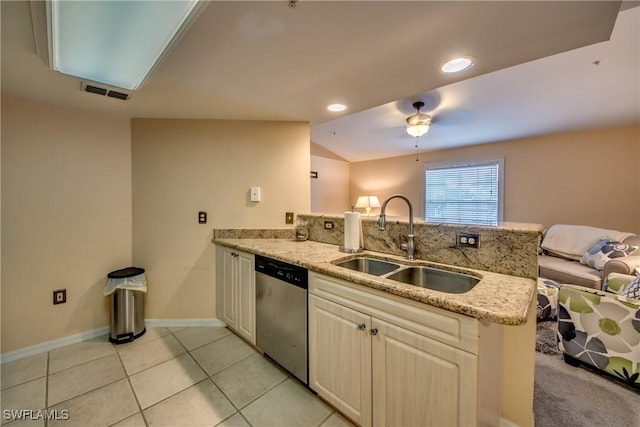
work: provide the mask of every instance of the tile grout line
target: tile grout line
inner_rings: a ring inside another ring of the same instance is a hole
[[[206,371],[191,353],[191,352],[199,349],[205,346],[218,341],[231,335],[236,335],[225,327],[230,333],[224,336],[191,350],[187,349],[180,339],[171,331],[169,331],[184,348],[189,355],[199,368],[204,372],[207,377],[206,379],[212,383],[236,410],[236,412],[215,425],[220,425],[232,417],[237,413],[250,427],[254,426],[249,422],[241,411],[241,408],[237,407],[235,403],[231,399],[216,383],[213,378],[213,376],[226,370],[245,360],[253,356],[253,354],[248,356],[217,372],[211,375]],[[264,356],[254,349],[257,354],[264,358]],[[254,399],[246,405],[243,408],[246,407],[256,399]],[[262,397],[264,393],[259,396]]]
[[[232,417],[237,413],[246,421],[249,426],[252,426],[244,417],[240,411],[229,397],[215,382],[212,377],[196,359],[186,347],[182,341],[174,333],[174,332],[169,329],[169,331],[185,350],[189,356],[199,368],[203,371],[206,376],[205,379],[197,383],[198,385],[206,380],[210,381],[213,385],[236,410],[233,414],[216,424],[217,426]],[[198,347],[192,350],[196,350],[224,338],[230,334],[224,336]],[[190,387],[196,386],[195,384]]]
[[[117,348],[115,347],[116,345],[112,343],[112,345],[120,363],[124,373],[126,379],[131,391],[133,395],[139,410],[139,414],[140,414],[146,427],[150,427],[147,421],[137,395],[133,386],[128,372]],[[122,420],[117,421],[116,424],[134,415],[127,417]]]

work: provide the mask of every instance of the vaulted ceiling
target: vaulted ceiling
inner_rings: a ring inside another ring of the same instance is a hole
[[[36,55],[29,2],[2,2],[2,93],[130,117],[308,121],[312,125],[312,140],[351,161],[402,154],[413,149],[413,142],[405,138],[402,128],[412,100],[424,99],[434,114],[434,129],[421,140],[440,148],[462,143],[478,143],[502,137],[485,129],[504,130],[503,139],[541,131],[529,121],[534,117],[551,123],[549,131],[563,128],[557,109],[571,108],[604,111],[608,109],[600,89],[593,100],[587,90],[598,80],[612,88],[608,95],[618,99],[623,91],[637,97],[638,84],[627,80],[638,73],[638,9],[623,7],[620,35],[614,31],[612,42],[636,36],[624,49],[635,48],[635,57],[608,62],[620,52],[607,46],[622,3],[615,1],[492,2],[386,1],[323,1],[301,0],[292,5],[287,1],[208,1],[190,27],[143,86],[127,102],[82,92],[79,79],[54,72]],[[461,54],[475,56],[475,66],[460,75],[445,75],[438,70],[443,62]],[[569,65],[557,60],[561,55],[590,48]],[[343,113],[330,113],[325,106],[336,101],[348,105]],[[583,93],[571,104],[555,104],[553,99]],[[485,123],[485,128],[463,128],[470,123]],[[616,67],[623,67],[626,73],[611,73]]]

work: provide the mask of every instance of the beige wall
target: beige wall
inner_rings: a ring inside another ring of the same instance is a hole
[[[134,119],[132,123],[134,263],[147,269],[149,288],[146,303],[146,318],[211,318],[215,316],[214,261],[214,246],[211,242],[213,228],[286,228],[284,212],[307,213],[310,207],[309,162],[309,125],[301,122],[253,122],[210,120],[174,120]],[[254,203],[249,201],[250,186],[261,186],[262,202]],[[208,211],[208,225],[197,224],[197,213],[201,210]]]
[[[350,209],[350,206],[355,203],[356,199],[350,201],[349,192],[349,163],[345,161],[327,158],[320,156],[311,155],[311,170],[318,172],[318,178],[311,179],[311,212],[319,213],[340,214]]]
[[[2,288],[2,353],[109,325],[108,299],[103,296],[107,272],[130,265],[132,258],[131,177],[130,126],[128,118],[118,118],[41,103],[2,97]],[[67,288],[67,304],[53,306],[52,290]]]
[[[640,233],[640,128],[638,126],[561,134],[422,153],[418,163],[413,155],[363,162],[352,163],[350,170],[350,197],[364,192],[378,195],[381,199],[395,192],[403,193],[411,199],[418,212],[422,213],[423,164],[431,162],[458,161],[503,157],[505,161],[505,190],[504,221],[537,223],[548,225],[559,223],[581,224]],[[407,215],[405,206],[389,204],[389,214]]]

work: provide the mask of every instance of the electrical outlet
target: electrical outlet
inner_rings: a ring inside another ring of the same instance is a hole
[[[66,289],[61,289],[59,290],[54,290],[53,293],[53,303],[54,305],[66,303]]]
[[[332,221],[324,221],[324,228],[327,229],[333,229],[334,227],[334,222]]]
[[[479,234],[460,232],[456,232],[456,246],[461,247],[475,248],[479,248],[479,244],[480,238]]]
[[[294,218],[294,213],[292,212],[286,212],[285,215],[285,223],[288,224],[293,224]]]
[[[198,214],[198,223],[201,224],[206,224],[207,222],[207,212],[203,211],[199,211]]]

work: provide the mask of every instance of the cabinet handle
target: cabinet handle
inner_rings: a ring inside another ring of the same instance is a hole
[[[367,326],[363,323],[359,324],[357,325],[359,326],[357,326],[359,330],[364,330],[366,327]]]
[[[378,329],[376,328],[372,328],[370,331],[371,335],[377,335],[378,331]]]

